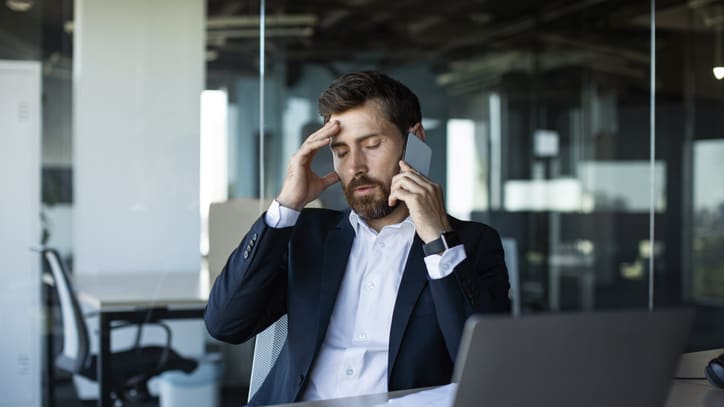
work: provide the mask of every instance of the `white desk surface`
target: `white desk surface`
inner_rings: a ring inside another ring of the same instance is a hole
[[[672,385],[665,407],[719,407],[724,406],[724,390],[714,388],[704,380],[675,380]],[[416,390],[397,391],[396,392],[326,400],[278,405],[277,407],[371,407],[379,404],[386,403],[389,399],[398,397],[415,392]]]
[[[131,273],[114,273],[78,274],[74,276],[74,283],[80,301],[99,310],[162,306],[177,307],[204,307],[207,303],[209,291],[208,277],[200,272],[135,272]]]

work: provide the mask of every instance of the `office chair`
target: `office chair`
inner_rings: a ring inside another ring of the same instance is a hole
[[[166,346],[140,346],[143,324],[122,322],[111,327],[111,329],[123,328],[137,326],[137,332],[134,346],[129,349],[112,353],[111,358],[112,371],[110,380],[113,398],[118,401],[137,402],[146,401],[151,397],[146,383],[153,377],[167,370],[180,370],[190,374],[197,366],[197,362],[191,359],[183,358],[170,348],[171,340],[171,332],[168,326],[160,322],[147,323],[160,326],[166,333]],[[40,250],[45,264],[51,272],[61,310],[61,316],[63,327],[63,341],[62,350],[55,360],[55,364],[58,368],[73,374],[78,374],[94,381],[97,381],[97,356],[90,353],[89,335],[69,274],[56,249],[44,248]]]
[[[287,316],[286,314],[262,332],[256,336],[249,389],[248,401],[250,400],[262,384],[269,373],[281,351],[287,336]]]

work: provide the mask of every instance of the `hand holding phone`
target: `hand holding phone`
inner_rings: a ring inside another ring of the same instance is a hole
[[[407,140],[402,160],[409,164],[413,168],[426,177],[428,176],[431,161],[432,149],[413,133],[408,133]]]

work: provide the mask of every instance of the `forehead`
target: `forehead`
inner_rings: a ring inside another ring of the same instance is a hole
[[[340,133],[335,137],[335,141],[344,142],[350,142],[358,138],[374,135],[392,136],[400,132],[393,123],[389,121],[384,113],[376,102],[368,100],[365,104],[330,116],[330,120],[338,120],[340,124]]]

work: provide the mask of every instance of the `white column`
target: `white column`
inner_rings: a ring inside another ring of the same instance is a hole
[[[42,309],[40,305],[40,254],[31,251],[31,247],[40,245],[41,232],[40,217],[40,181],[41,77],[40,62],[0,61],[0,282],[0,325],[4,331],[0,338],[0,407],[40,406],[41,402],[40,396],[41,322]]]
[[[200,267],[199,162],[200,95],[204,85],[205,45],[205,2],[200,0],[76,0],[74,42],[74,201],[73,240],[75,272],[82,273],[168,271],[197,271]]]

